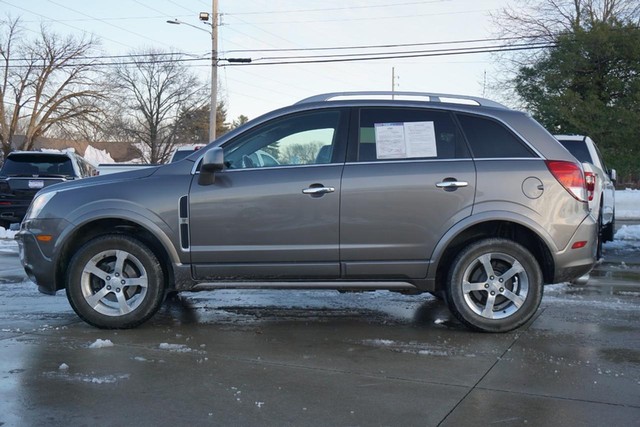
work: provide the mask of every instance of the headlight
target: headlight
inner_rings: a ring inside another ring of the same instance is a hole
[[[32,202],[26,214],[25,219],[26,220],[32,219],[38,217],[41,212],[46,205],[58,192],[49,192],[36,196]]]

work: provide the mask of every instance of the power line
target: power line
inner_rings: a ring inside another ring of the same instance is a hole
[[[132,58],[142,57],[161,56],[184,56],[203,57],[210,54],[210,51],[203,54],[190,53],[184,52],[154,52],[152,53],[129,54],[117,55],[109,55],[87,56],[83,56],[82,59],[109,59]],[[8,58],[12,61],[29,61],[38,60],[42,58]]]
[[[314,19],[308,20],[293,20],[263,21],[253,22],[235,23],[232,25],[244,25],[248,24],[255,25],[270,25],[293,24],[321,23],[342,22],[372,21],[377,20],[383,20],[388,21],[393,19],[418,18],[453,15],[468,14],[482,12],[486,12],[490,9],[477,9],[475,10],[467,10],[450,12],[419,14],[397,15],[389,15],[369,17],[349,18]],[[236,17],[235,17],[235,19],[241,19]]]
[[[79,27],[74,26],[58,20],[52,19],[45,15],[33,11],[20,6],[15,5],[5,0],[0,0],[0,2],[34,15],[39,16],[43,18],[48,21],[55,22],[59,23],[66,26],[80,31],[86,35],[92,36],[92,34],[85,30]],[[124,43],[102,36],[103,39],[107,40],[120,45],[133,49],[133,46],[128,45]]]
[[[352,62],[393,59],[474,54],[551,48],[558,45],[554,43],[529,43],[518,45],[506,45],[442,49],[381,53],[324,55],[292,56],[261,58],[253,60],[249,63],[238,63],[220,64],[221,67],[236,66],[268,65],[310,64],[319,63]],[[118,66],[171,63],[192,63],[200,61],[211,61],[211,57],[202,57],[200,58],[175,58],[143,61],[101,62],[78,62],[60,65],[60,67],[75,67],[79,66],[96,67],[119,65]],[[9,65],[8,68],[24,68],[30,65]],[[221,61],[229,61],[233,58],[217,58]]]
[[[116,17],[94,18],[87,18],[65,19],[60,19],[56,20],[48,19],[49,20],[60,23],[71,22],[77,22],[100,21],[124,21],[143,20],[147,20],[166,19],[168,15],[166,13],[161,15],[132,16],[128,17]],[[179,18],[184,18],[193,17],[193,13],[189,15],[171,15],[172,17]],[[42,21],[28,20],[21,20],[21,22],[28,23],[33,23],[40,22]]]
[[[539,43],[531,43],[507,45],[489,46],[483,46],[455,48],[436,49],[428,51],[422,50],[388,52],[358,53],[333,54],[317,55],[282,56],[256,58],[251,62],[262,61],[284,60],[293,59],[308,59],[325,58],[329,59],[331,58],[352,57],[356,58],[361,57],[385,55],[401,56],[407,54],[413,54],[429,52],[429,53],[446,52],[466,51],[469,52],[477,49],[478,50],[508,47],[527,47],[533,49],[537,47],[547,47],[549,42],[541,42]]]
[[[119,62],[115,61],[103,62],[79,62],[60,64],[57,68],[86,67],[96,67],[120,65],[139,65],[152,64],[175,63],[205,61],[211,61],[211,57],[193,58],[178,58],[141,61],[127,61]],[[30,64],[22,65],[9,65],[1,68],[24,68],[30,67],[34,66]],[[153,55],[144,55],[148,57]]]
[[[260,31],[265,33],[291,44],[295,45],[296,43],[281,36],[277,34],[275,34],[262,28],[255,26],[256,29]],[[331,79],[327,77],[324,73],[314,73],[317,74],[319,78],[330,80],[334,82],[335,82],[335,79]],[[230,30],[238,32],[243,35],[244,33],[234,28],[230,27],[228,27]],[[252,36],[246,34],[245,35],[252,38],[260,42],[263,41]],[[240,18],[236,18],[242,20],[240,21],[244,21]]]
[[[456,40],[448,41],[425,42],[397,44],[371,45],[340,46],[328,47],[291,48],[265,49],[239,49],[225,51],[228,53],[242,53],[261,52],[314,51],[337,50],[354,50],[363,49],[386,48],[411,47],[418,46],[443,45],[450,44],[475,43],[497,41],[522,40],[531,40],[531,37],[520,36],[520,37],[487,38],[483,39]]]
[[[157,43],[164,44],[164,43],[146,36],[142,34],[137,33],[128,29],[108,22],[103,19],[95,17],[62,4],[53,0],[48,0],[48,2],[78,14],[104,23],[120,30],[148,40]]]
[[[192,14],[188,16],[195,16],[196,12],[195,11],[191,9],[186,7],[183,5],[172,0],[166,0],[170,3],[182,9],[190,12]]]
[[[451,0],[432,0],[430,1],[417,1],[398,3],[377,5],[355,6],[350,6],[327,8],[306,9],[286,10],[252,12],[225,13],[227,15],[231,16],[240,15],[263,15],[272,14],[295,13],[304,13],[321,12],[347,10],[362,9],[382,8],[403,6],[412,5],[420,5],[434,3],[443,3]]]
[[[443,51],[436,51],[408,54],[399,54],[401,55],[387,54],[378,56],[349,58],[331,58],[323,59],[301,60],[270,62],[255,62],[238,64],[234,63],[219,65],[225,67],[261,65],[277,65],[300,64],[328,63],[345,62],[353,62],[379,60],[425,57],[444,56],[501,52],[528,50],[532,50],[549,48],[558,46],[554,43],[548,43],[546,44],[537,44],[518,47],[504,46],[476,50],[454,51],[449,50]]]

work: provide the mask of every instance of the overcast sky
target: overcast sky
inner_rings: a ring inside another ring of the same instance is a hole
[[[303,50],[314,48],[416,44],[483,39],[496,36],[488,15],[507,4],[507,0],[321,0],[219,0],[220,21],[218,50],[220,58],[252,58],[254,64],[303,60],[300,56],[354,53],[386,53],[394,51],[420,51],[471,46],[469,44],[406,46],[352,50]],[[393,66],[397,77],[395,90],[438,92],[485,96],[485,71],[489,77],[496,71],[490,54],[469,54],[352,62],[234,66],[218,68],[220,95],[227,103],[230,120],[242,114],[252,118],[318,93],[357,90],[391,90]],[[61,34],[90,32],[100,38],[105,55],[119,55],[150,47],[203,56],[211,53],[211,37],[205,30],[211,29],[198,20],[198,12],[211,11],[211,0],[0,0],[1,15],[20,16],[28,30],[26,34],[34,36],[42,22]],[[210,64],[205,60],[188,65],[206,81],[210,79]],[[170,25],[165,21],[176,19],[192,24],[202,30],[183,25]],[[291,51],[236,52],[237,50],[298,49]],[[280,57],[274,60],[259,58]]]

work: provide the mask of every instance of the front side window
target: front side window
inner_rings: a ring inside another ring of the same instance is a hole
[[[310,165],[331,163],[340,121],[341,112],[336,110],[325,110],[296,114],[275,120],[234,140],[228,145],[224,147],[225,161],[228,169],[264,168],[268,167],[302,165]]]
[[[395,108],[369,108],[361,109],[357,161],[362,162],[411,159],[451,159],[468,157],[468,151],[450,114],[446,112],[421,109]]]

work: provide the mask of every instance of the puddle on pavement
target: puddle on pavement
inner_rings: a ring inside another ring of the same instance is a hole
[[[604,359],[616,363],[630,363],[640,365],[640,350],[627,349],[623,348],[604,348],[600,350],[600,353]]]

